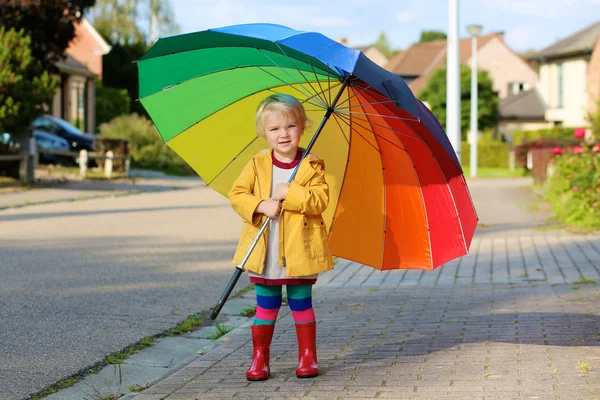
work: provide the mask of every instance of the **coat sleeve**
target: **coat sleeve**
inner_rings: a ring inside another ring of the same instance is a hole
[[[256,173],[251,160],[244,168],[239,176],[234,182],[231,189],[228,194],[228,198],[233,209],[244,221],[256,226],[260,224],[261,216],[260,214],[255,214],[255,211],[262,199],[254,194],[254,184],[256,176]]]
[[[308,215],[321,215],[326,209],[329,202],[329,187],[325,179],[325,170],[322,162],[314,164],[316,172],[310,180],[303,186],[294,181],[291,182],[289,188],[287,196],[282,205],[283,210],[299,212]]]

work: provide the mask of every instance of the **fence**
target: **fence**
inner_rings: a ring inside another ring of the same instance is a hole
[[[33,173],[28,170],[38,164],[39,156],[43,154],[68,157],[73,158],[79,166],[79,176],[83,178],[87,177],[89,169],[88,165],[90,160],[99,161],[104,161],[103,166],[104,176],[109,179],[115,177],[115,164],[122,164],[122,172],[118,175],[128,177],[130,173],[130,155],[123,156],[115,155],[113,151],[108,151],[104,154],[100,153],[89,152],[85,150],[78,152],[49,150],[45,149],[36,149],[34,156],[34,162],[30,164],[29,159],[30,155],[26,152],[22,152],[14,155],[0,155],[0,163],[11,162],[19,162],[18,172],[13,168],[9,168],[9,176],[19,180],[26,184],[30,183]]]

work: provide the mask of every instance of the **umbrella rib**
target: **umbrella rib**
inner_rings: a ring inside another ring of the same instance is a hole
[[[274,61],[269,57],[261,51],[260,50],[258,51],[262,54],[281,70],[284,72],[307,92],[310,97],[311,92],[307,89],[306,89],[302,83],[295,78],[285,69],[280,66]],[[327,108],[327,104],[323,104],[323,108]],[[293,86],[286,82],[290,87],[294,87]],[[296,90],[300,91],[297,89],[296,89]]]
[[[379,124],[368,120],[369,119],[365,119],[357,117],[353,117],[354,121],[355,120],[366,122],[372,125],[374,125],[393,132],[398,135],[407,137],[415,140],[419,140],[422,141],[422,138],[418,137],[415,137],[399,131],[388,126]],[[344,116],[348,118],[354,114],[336,113],[335,114]],[[411,120],[409,121],[413,121],[415,120]]]
[[[343,109],[360,108],[358,107],[362,108],[362,106],[366,106],[376,104],[382,104],[391,103],[395,103],[395,101],[391,100],[387,100],[389,101],[373,102],[371,103],[359,104],[346,107],[336,107],[336,109]]]
[[[350,129],[354,131],[361,137],[371,146],[378,152],[380,153],[382,151],[377,147],[375,146],[364,136],[355,128],[352,126],[351,121],[345,121],[342,116],[337,115],[335,116],[339,118],[350,127]],[[373,133],[373,135],[380,137],[384,140],[388,141],[389,142],[390,141],[385,138],[384,138],[372,131],[366,128],[364,129],[368,131],[368,132]],[[395,145],[394,143],[390,142],[390,144]],[[362,125],[358,125],[360,126],[364,128]],[[397,146],[403,150],[401,147]]]
[[[379,116],[383,118],[392,119],[402,120],[413,121],[417,121],[417,119],[411,118],[406,118],[395,116],[391,116],[380,114],[365,113],[353,111],[349,111],[351,115],[356,115],[375,116]]]
[[[337,118],[335,118],[335,120],[339,127],[341,132],[348,144],[350,144],[350,141],[348,137],[346,136],[345,131],[341,125],[340,124]]]
[[[258,136],[257,136],[249,142],[241,151],[232,158],[230,162],[217,173],[206,185],[209,186],[214,180],[218,178],[220,174],[228,168],[239,156],[241,154],[255,142],[258,138]]]
[[[358,92],[357,92],[351,96],[347,98],[347,99],[337,105],[340,105],[341,105],[345,103],[350,101],[353,98],[357,96],[363,92],[373,87],[371,85],[367,85],[366,87]],[[335,107],[338,108],[337,106]]]
[[[280,43],[275,42],[275,43],[283,54],[287,57],[290,62],[296,67],[298,71],[309,85],[310,85],[311,89],[316,93],[318,93],[316,89],[312,86],[311,82],[304,76],[303,71],[298,68],[296,64],[291,57],[287,55],[287,54],[279,44]],[[319,95],[319,100],[323,100],[320,97]],[[311,66],[312,68],[312,63]]]
[[[324,102],[327,103],[327,97],[319,79],[313,66],[309,56],[307,54],[306,57],[309,64],[310,65],[316,80],[321,90],[321,92],[323,95]]]
[[[325,109],[324,107],[319,104],[312,103],[307,100],[313,99],[316,95],[317,97],[318,93],[316,93],[304,100],[298,100],[302,103],[307,103],[315,106],[320,108],[321,109]],[[275,91],[271,89],[266,89],[274,93],[281,94],[280,92]],[[338,85],[334,86],[334,88],[342,85],[340,82]],[[308,111],[310,110],[305,110]]]
[[[290,84],[282,79],[258,66],[257,68],[266,73],[272,76],[277,79],[284,84],[291,88],[292,88],[307,98],[314,98],[314,94],[310,93],[311,92],[305,93],[299,89],[294,85]],[[324,109],[328,108],[327,107],[327,106],[321,103],[317,104],[313,103],[308,103]],[[302,86],[301,83],[300,86]]]

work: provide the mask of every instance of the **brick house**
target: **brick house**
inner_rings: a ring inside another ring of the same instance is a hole
[[[384,67],[389,61],[388,57],[382,52],[373,45],[357,46],[351,47],[347,38],[342,38],[337,40],[340,43],[346,46],[346,47],[350,47],[356,50],[362,51],[365,55],[368,58],[376,64],[382,67]]]
[[[505,43],[503,33],[493,33],[478,37],[478,47],[477,60],[479,69],[488,71],[494,83],[494,89],[498,92],[501,99],[528,89],[534,87],[537,82],[537,74],[530,66]],[[395,73],[405,80],[415,95],[424,89],[429,79],[435,71],[446,66],[447,40],[439,40],[430,42],[415,44],[393,57],[385,67],[389,71]],[[459,59],[461,64],[470,66],[472,53],[472,39],[469,37],[460,39]]]
[[[95,80],[102,77],[102,56],[110,52],[110,47],[102,38],[85,17],[75,25],[75,37],[71,42],[66,50],[66,58],[56,63],[60,73],[60,84],[51,107],[51,114],[77,126],[84,132],[95,133],[96,108],[95,103],[95,93],[96,89]]]
[[[539,73],[539,80],[537,88],[547,106],[545,113],[545,119],[555,126],[579,127],[588,125],[587,115],[597,111],[597,103],[600,99],[600,21],[591,25],[559,41],[531,56],[530,59],[536,61],[540,64]]]

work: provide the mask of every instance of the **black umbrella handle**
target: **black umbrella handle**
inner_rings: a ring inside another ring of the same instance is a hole
[[[244,269],[237,268],[230,280],[219,300],[212,311],[210,317],[211,320],[215,320],[219,314],[222,308],[227,300],[240,277]]]

